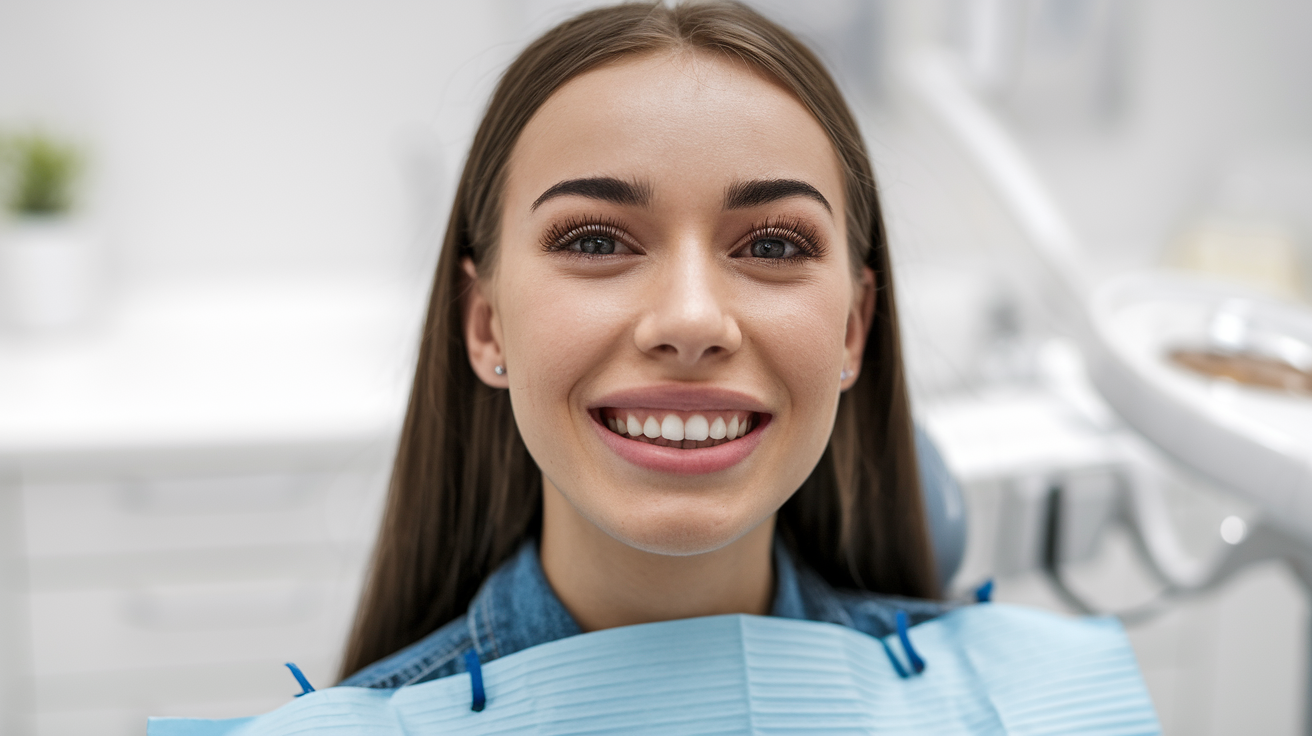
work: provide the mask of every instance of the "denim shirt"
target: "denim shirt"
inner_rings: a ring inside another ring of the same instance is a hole
[[[341,682],[342,687],[397,688],[465,672],[464,652],[474,648],[483,664],[533,646],[582,633],[579,627],[552,590],[542,570],[535,541],[529,540],[487,579],[473,599],[466,614],[450,622],[419,641],[363,669]],[[785,546],[776,539],[774,547],[775,591],[771,616],[834,623],[881,637],[896,630],[895,616],[898,609],[906,612],[912,625],[936,616],[953,607],[948,603],[834,589],[812,570],[794,561]]]

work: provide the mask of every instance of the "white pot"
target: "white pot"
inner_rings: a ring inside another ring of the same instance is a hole
[[[7,321],[22,329],[49,329],[73,326],[87,319],[98,286],[99,262],[97,243],[88,233],[71,220],[60,217],[24,217],[12,222],[0,236],[0,296]]]

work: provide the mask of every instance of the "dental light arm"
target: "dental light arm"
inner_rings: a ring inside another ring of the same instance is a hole
[[[906,73],[912,93],[951,134],[974,163],[1033,247],[1037,249],[1059,284],[1074,301],[1075,313],[1081,313],[1092,288],[1085,275],[1082,252],[1074,232],[1038,175],[1014,140],[994,117],[962,83],[951,56],[945,52],[925,49],[911,56],[907,64]]]
[[[1112,406],[1124,409],[1143,397],[1134,392],[1153,390],[1153,385],[1124,361],[1112,360],[1108,337],[1095,328],[1095,290],[1088,279],[1083,250],[1074,231],[1023,151],[999,120],[964,83],[954,58],[944,50],[924,49],[908,57],[902,76],[913,99],[941,124],[972,163],[1029,242],[1060,291],[1060,307],[1069,320],[1067,326],[1088,356],[1121,372],[1113,375],[1104,370],[1093,378],[1095,384]],[[1156,614],[1171,599],[1212,589],[1254,562],[1284,558],[1303,583],[1312,592],[1312,550],[1307,541],[1282,526],[1260,519],[1246,523],[1232,516],[1221,536],[1225,542],[1214,556],[1203,561],[1190,554],[1179,541],[1169,516],[1155,464],[1142,456],[1142,448],[1127,447],[1117,515],[1131,535],[1146,566],[1163,584],[1162,596],[1149,605],[1119,614],[1128,622]],[[1208,422],[1205,408],[1184,404],[1172,420],[1199,414],[1188,435],[1164,427],[1161,422],[1131,421],[1140,432],[1176,457],[1188,456],[1195,467],[1231,486],[1241,474],[1250,481],[1234,487],[1265,504],[1280,488],[1252,482],[1252,472],[1274,464],[1284,447],[1240,440]],[[1061,570],[1063,489],[1059,482],[1049,491],[1042,563],[1058,593],[1075,609],[1092,613],[1098,610],[1066,585]],[[1196,447],[1225,446],[1225,459],[1194,451]],[[1285,514],[1281,507],[1271,506],[1270,514]]]

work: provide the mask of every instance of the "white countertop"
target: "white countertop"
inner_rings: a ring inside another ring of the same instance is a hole
[[[0,334],[0,460],[55,459],[90,453],[148,452],[219,447],[299,446],[386,441],[398,431],[410,382],[423,305],[411,287],[330,282],[291,283],[192,283],[125,290],[95,326],[62,335]]]

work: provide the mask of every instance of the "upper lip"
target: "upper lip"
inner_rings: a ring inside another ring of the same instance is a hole
[[[592,401],[588,406],[589,410],[604,408],[660,408],[678,411],[719,410],[770,413],[769,409],[762,401],[742,392],[713,386],[667,385],[636,387],[618,390]]]

